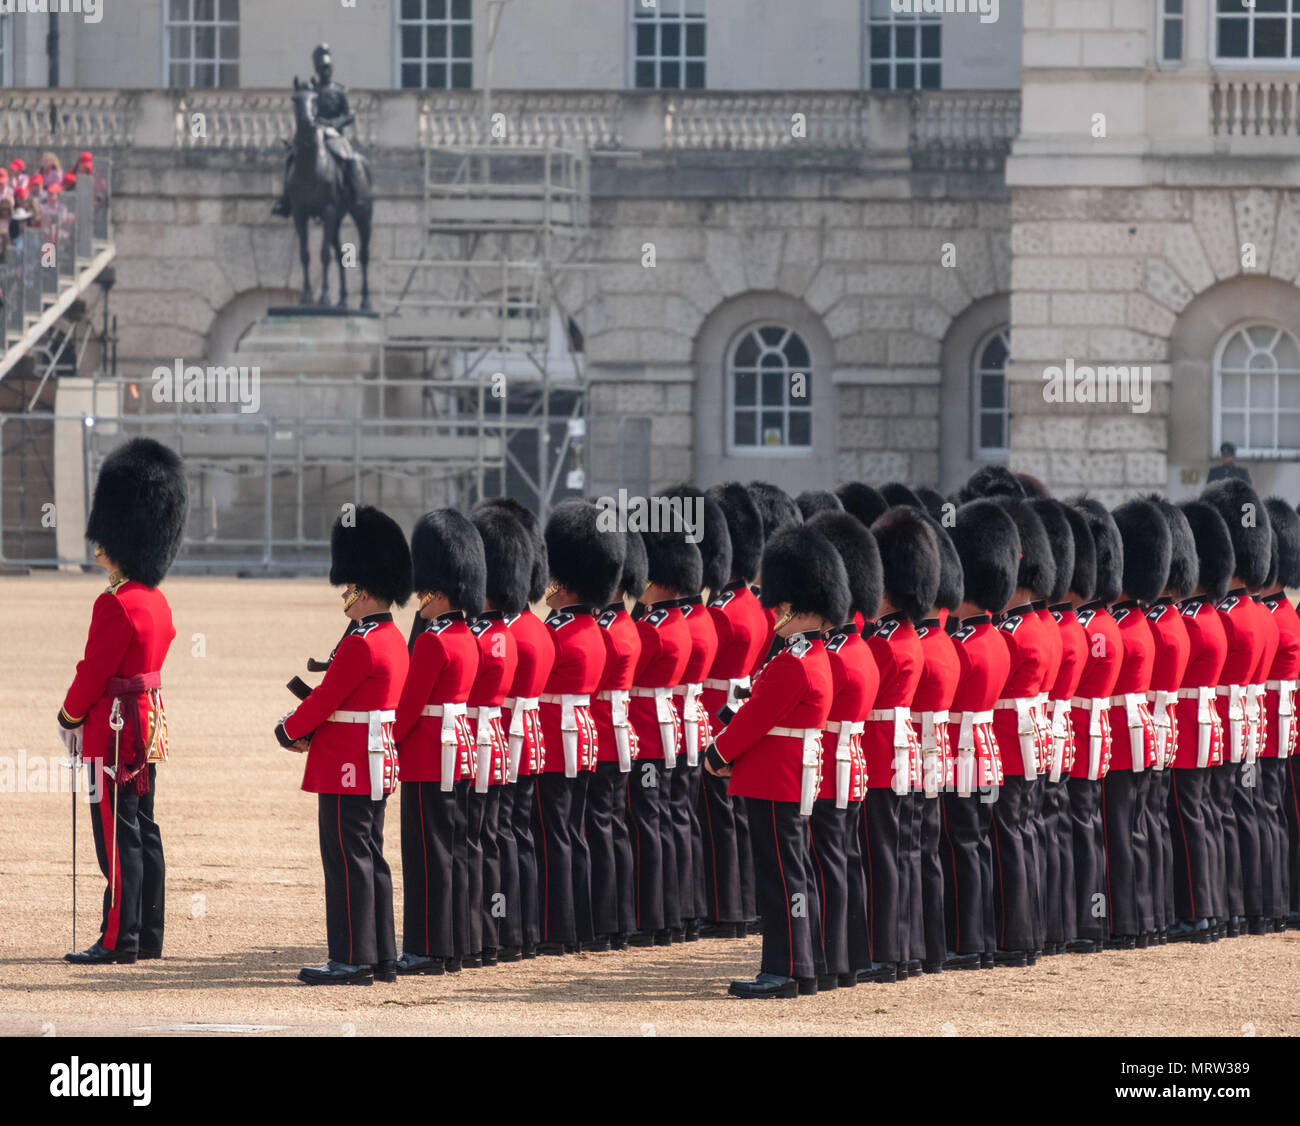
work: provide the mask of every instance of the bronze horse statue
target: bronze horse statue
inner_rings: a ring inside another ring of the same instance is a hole
[[[308,221],[319,218],[324,226],[321,247],[322,281],[318,305],[329,306],[329,269],[331,249],[339,265],[339,308],[347,308],[347,291],[340,232],[344,215],[351,215],[359,236],[359,260],[362,272],[361,311],[369,311],[368,263],[373,211],[373,197],[369,168],[361,154],[354,154],[350,167],[336,155],[330,143],[338,134],[316,121],[316,90],[294,77],[293,103],[295,120],[292,169],[287,184],[287,193],[298,238],[303,275],[301,305],[312,305]]]

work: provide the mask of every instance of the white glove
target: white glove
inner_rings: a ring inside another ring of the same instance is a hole
[[[75,728],[66,728],[59,724],[59,735],[72,760],[76,763],[80,761],[82,752],[84,728],[80,726]]]

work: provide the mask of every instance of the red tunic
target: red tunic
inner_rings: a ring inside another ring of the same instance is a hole
[[[100,594],[93,605],[91,622],[83,659],[78,663],[74,679],[63,701],[61,722],[67,727],[83,726],[83,761],[106,760],[111,766],[114,746],[113,733],[108,724],[114,697],[107,689],[109,679],[161,674],[162,666],[175,634],[170,608],[161,591],[130,579]],[[151,703],[148,695],[135,695],[136,704],[140,709],[141,732],[149,731]]]
[[[716,628],[710,615],[701,598],[682,599],[679,607],[685,620],[690,638],[690,653],[679,684],[674,689],[674,703],[683,724],[683,751],[694,766],[713,740],[713,734],[702,700],[703,684],[716,658],[719,642]],[[694,733],[694,747],[689,737]],[[686,713],[689,698],[690,714]]]
[[[717,714],[727,702],[729,682],[739,680],[747,681],[751,672],[767,651],[766,640],[769,624],[769,618],[750,588],[742,583],[733,583],[713,597],[708,606],[718,639],[718,648],[712,667],[708,672],[703,697],[704,707],[712,723],[722,725]]]
[[[715,746],[719,754],[734,767],[728,790],[732,795],[781,802],[800,802],[803,776],[803,740],[797,736],[773,733],[774,729],[820,732],[827,722],[833,694],[831,666],[822,638],[816,634],[795,635],[762,669],[754,683],[752,696],[718,737]]]
[[[675,602],[665,602],[649,606],[638,603],[633,612],[641,648],[634,673],[630,717],[639,744],[639,758],[643,760],[665,760],[664,739],[668,738],[673,761],[682,741],[680,718],[672,702],[671,688],[680,683],[691,654],[691,635],[685,620]]]
[[[1178,738],[1177,727],[1177,694],[1184,682],[1186,669],[1190,654],[1190,641],[1184,621],[1170,599],[1162,598],[1148,610],[1146,616],[1156,646],[1149,695],[1150,709],[1156,736],[1156,768],[1161,769],[1171,765],[1175,757]]]
[[[1227,651],[1227,640],[1220,615],[1205,597],[1193,597],[1180,604],[1179,616],[1188,635],[1188,657],[1177,709],[1177,748],[1173,766],[1179,769],[1196,769],[1202,762],[1206,767],[1221,765],[1224,755],[1224,731],[1215,700]]]
[[[1300,616],[1286,598],[1283,591],[1264,596],[1260,603],[1270,614],[1278,629],[1279,643],[1268,674],[1268,687],[1265,703],[1267,721],[1265,746],[1261,754],[1266,757],[1289,757],[1294,750],[1296,731],[1293,715],[1296,683],[1300,678]]]
[[[1084,674],[1088,650],[1087,638],[1074,610],[1067,602],[1051,608],[1051,614],[1060,634],[1062,645],[1062,655],[1055,680],[1049,689],[1049,713],[1051,717],[1053,757],[1049,774],[1055,778],[1070,775],[1076,755],[1076,746],[1071,718],[1072,702]]]
[[[1254,740],[1254,756],[1259,757],[1267,747],[1268,712],[1267,707],[1267,681],[1280,644],[1280,636],[1278,624],[1269,610],[1262,602],[1262,596],[1252,596],[1258,632],[1263,641],[1261,653],[1251,680],[1254,691],[1252,729]]]
[[[631,688],[641,645],[636,625],[632,620],[623,603],[619,601],[607,607],[597,621],[602,633],[605,649],[604,671],[590,712],[596,725],[599,747],[598,762],[618,762],[617,745],[613,723],[612,702],[607,693],[614,691],[626,691]],[[628,737],[631,743],[631,757],[636,758],[635,738],[629,724]]]
[[[1040,618],[1034,606],[1028,604],[1009,610],[996,626],[1008,648],[1011,668],[994,716],[994,727],[1005,776],[1035,776],[1046,763],[1047,751],[1038,700],[1059,664],[1059,659],[1054,659],[1060,646],[1059,631],[1054,621]],[[1033,756],[1029,763],[1024,762],[1026,752]]]
[[[927,796],[935,796],[954,781],[955,755],[950,744],[948,727],[949,715],[960,674],[960,664],[954,643],[937,618],[923,621],[916,631],[923,651],[922,673],[912,702],[913,724],[919,739],[921,754],[913,773],[913,788],[923,789]]]
[[[1242,587],[1230,592],[1217,606],[1227,641],[1227,652],[1221,673],[1217,704],[1226,739],[1226,761],[1241,762],[1246,756],[1252,735],[1246,710],[1247,686],[1252,683],[1265,642],[1256,613],[1257,606]]]
[[[515,640],[518,659],[514,679],[503,707],[503,723],[512,747],[512,756],[517,756],[517,774],[524,775],[539,773],[545,760],[545,748],[537,710],[520,711],[516,716],[516,701],[537,699],[543,690],[555,659],[554,642],[542,619],[530,610],[526,610],[506,622]]]
[[[819,799],[837,799],[837,758],[841,745],[847,754],[848,772],[844,793],[849,803],[864,800],[867,777],[860,730],[854,733],[850,725],[863,725],[874,705],[879,686],[879,673],[867,642],[861,636],[856,626],[847,626],[832,632],[825,643],[832,680],[832,699],[827,720],[828,728],[822,736],[823,753]],[[833,729],[837,725],[851,728],[847,731]]]
[[[868,777],[867,784],[870,789],[892,789],[898,794],[906,793],[910,783],[909,771],[913,755],[919,753],[919,742],[910,720],[910,708],[923,671],[924,657],[920,640],[913,625],[899,613],[883,617],[867,642],[879,671],[879,686],[873,711],[866,724],[862,739]]]
[[[479,652],[478,671],[468,697],[471,724],[475,738],[475,786],[480,792],[487,786],[504,784],[506,779],[507,742],[500,709],[515,675],[518,659],[516,642],[500,611],[487,611],[469,626],[477,640]]]
[[[543,739],[548,750],[543,770],[548,773],[566,772],[571,778],[578,771],[594,770],[598,749],[596,728],[590,714],[590,697],[596,690],[603,676],[606,649],[603,634],[590,608],[573,606],[552,611],[545,623],[554,640],[555,660],[542,694],[540,712]],[[579,698],[574,702],[563,699],[570,696]],[[573,750],[566,752],[565,738]]]
[[[1085,634],[1087,651],[1083,674],[1077,687],[1071,717],[1076,753],[1070,776],[1081,779],[1098,781],[1108,769],[1112,746],[1109,704],[1123,661],[1123,641],[1118,627],[1106,606],[1098,600],[1076,610],[1076,617]]]
[[[1124,770],[1145,769],[1154,765],[1156,745],[1154,729],[1147,700],[1150,689],[1156,650],[1155,638],[1145,616],[1134,600],[1113,606],[1112,616],[1119,627],[1124,656],[1114,688],[1110,718],[1112,741],[1111,769]]]
[[[764,617],[764,638],[749,672],[751,676],[755,675],[762,666],[771,650],[775,637],[775,624],[777,616],[776,608],[764,608],[759,605]],[[756,587],[751,589],[756,598],[760,593],[760,589]]]
[[[405,681],[401,691],[394,731],[398,746],[402,780],[406,782],[442,782],[443,731],[456,738],[453,781],[474,776],[472,756],[474,732],[465,715],[455,716],[447,724],[443,715],[423,715],[426,706],[466,705],[479,668],[479,646],[462,613],[453,611],[430,622],[415,640]]]
[[[1011,668],[1010,653],[1002,634],[992,623],[991,614],[981,614],[966,618],[952,638],[958,662],[958,679],[950,709],[950,740],[955,759],[954,784],[959,795],[966,796],[976,787],[989,788],[1001,785],[1003,779],[1001,759],[993,724],[994,706],[1003,693]]]
[[[405,640],[388,613],[373,615],[353,624],[337,647],[323,680],[282,723],[286,734],[295,740],[311,735],[302,785],[303,791],[330,794],[370,794],[368,725],[364,723],[331,721],[330,717],[339,711],[356,712],[386,711],[396,709],[410,664]],[[395,779],[386,780],[385,790],[390,790]],[[394,725],[387,732],[394,739]]]

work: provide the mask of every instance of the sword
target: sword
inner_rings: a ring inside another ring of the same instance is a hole
[[[120,732],[124,725],[124,721],[121,715],[120,697],[115,696],[109,720],[109,726],[114,732],[114,759],[113,784],[116,789],[118,782],[120,743]],[[118,822],[120,815],[120,799],[114,793],[114,817],[110,864],[110,908],[115,907],[117,858],[116,841],[118,833]]]
[[[72,771],[73,780],[72,795],[72,943],[71,949],[76,951],[77,887],[76,865],[77,861],[77,800],[80,760],[79,756],[74,753],[70,761],[62,765]]]

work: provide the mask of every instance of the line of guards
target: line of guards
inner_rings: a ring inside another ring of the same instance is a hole
[[[1300,923],[1293,709],[1300,668],[1300,620],[1283,591],[1300,585],[1300,518],[1287,503],[1226,479],[1181,506],[1152,495],[1108,510],[1093,498],[1056,501],[1036,479],[997,467],[981,470],[949,501],[930,490],[854,483],[793,498],[768,483],[671,490],[702,508],[702,527],[646,532],[610,530],[606,509],[576,499],[557,506],[546,524],[508,498],[425,514],[410,537],[376,508],[346,509],[332,530],[330,583],[341,586],[349,624],[313,690],[294,678],[301,704],[275,728],[281,746],[307,754],[303,788],[317,794],[330,961],[299,974],[308,984],[363,984],[547,956],[763,933],[761,972],[730,987],[737,997],[783,997],[946,970],[1032,965],[1042,956],[1266,933]],[[142,927],[161,953],[161,854],[113,855],[116,839],[99,853],[109,883],[101,941],[73,961],[133,961]],[[169,637],[159,645],[138,614],[129,648],[150,654],[126,686],[148,731],[162,715],[156,680]],[[400,786],[404,904],[400,957],[383,839],[386,798]],[[70,732],[87,690],[81,670],[59,722]],[[420,606],[408,639],[391,616],[416,591]],[[153,598],[167,561],[122,589]],[[115,696],[105,689],[93,705],[107,715]]]

